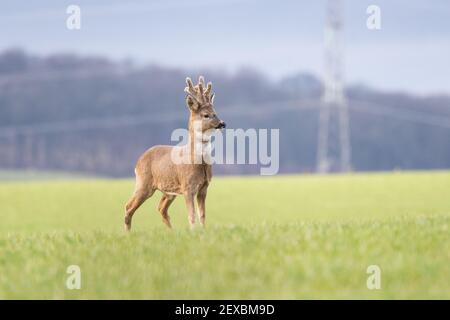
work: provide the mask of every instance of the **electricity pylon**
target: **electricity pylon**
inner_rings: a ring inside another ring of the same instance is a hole
[[[351,148],[349,132],[349,124],[348,107],[344,90],[343,67],[342,34],[342,2],[339,0],[328,0],[324,38],[325,54],[324,83],[324,92],[319,114],[319,126],[317,156],[317,171],[323,173],[334,171],[346,172],[351,170]]]

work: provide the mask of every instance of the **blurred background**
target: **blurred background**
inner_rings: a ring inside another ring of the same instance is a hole
[[[138,156],[153,144],[171,144],[170,136],[174,128],[186,127],[188,116],[183,90],[186,76],[194,78],[201,74],[211,81],[216,92],[216,109],[229,128],[280,128],[280,173],[316,172],[318,168],[319,136],[323,126],[320,117],[327,85],[323,79],[326,74],[327,54],[338,52],[324,46],[324,32],[330,24],[328,1],[182,0],[128,1],[109,0],[33,1],[6,1],[1,4],[0,23],[0,170],[5,178],[9,172],[60,172],[117,177],[131,176]],[[349,170],[356,171],[450,169],[450,4],[446,0],[419,1],[361,0],[342,2],[339,35],[341,66],[338,84],[342,84],[348,118]],[[70,30],[66,27],[67,7],[73,3],[81,7],[81,30]],[[381,10],[381,30],[371,30],[366,27],[367,6],[377,4]],[[254,166],[218,166],[214,170],[221,174],[254,174],[260,171]],[[341,146],[331,138],[327,148],[332,149]],[[325,171],[339,171],[331,166]]]

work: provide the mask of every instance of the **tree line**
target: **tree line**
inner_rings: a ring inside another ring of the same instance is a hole
[[[155,65],[137,66],[131,61],[113,61],[106,58],[61,54],[36,57],[17,48],[0,53],[0,169],[38,169],[71,171],[113,176],[132,176],[136,157],[149,147],[156,144],[170,144],[171,130],[186,126],[188,115],[183,90],[186,76],[197,77],[200,73],[213,82],[213,89],[216,93],[215,108],[230,128],[280,128],[280,173],[310,172],[315,170],[318,123],[318,108],[314,108],[314,100],[319,104],[323,88],[320,80],[314,75],[301,73],[294,74],[278,81],[273,81],[257,70],[245,68],[231,74],[218,70],[186,70]],[[382,92],[363,86],[352,86],[347,88],[350,110],[350,127],[352,150],[352,166],[355,171],[429,169],[450,168],[450,97],[445,95],[422,96],[401,92]],[[250,174],[260,172],[255,165],[220,165],[215,168],[216,172],[226,174]],[[300,108],[307,101],[311,108]]]

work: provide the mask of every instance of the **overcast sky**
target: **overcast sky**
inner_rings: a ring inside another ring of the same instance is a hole
[[[59,52],[75,52],[83,54],[101,54],[115,59],[132,58],[141,63],[153,62],[169,66],[192,67],[212,67],[232,71],[242,66],[252,66],[277,79],[285,75],[303,71],[321,74],[323,63],[323,29],[326,1],[288,0],[170,0],[137,1],[103,0],[2,0],[0,15],[0,50],[12,47],[22,47],[34,54],[45,54]],[[434,93],[450,93],[450,0],[346,0],[345,5],[345,52],[346,78],[349,83],[362,83],[379,88],[391,90],[404,90],[421,94]],[[81,31],[69,31],[66,27],[66,9],[69,4],[77,4],[81,7],[82,19]],[[380,5],[382,18],[382,29],[377,31],[368,30],[366,26],[366,7],[371,4]]]

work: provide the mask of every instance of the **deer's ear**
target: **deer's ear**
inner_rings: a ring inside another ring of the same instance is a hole
[[[212,93],[210,99],[211,104],[215,103],[214,102],[215,93]]]
[[[188,107],[191,111],[197,111],[198,109],[198,105],[191,96],[187,96],[186,101],[186,103]]]

